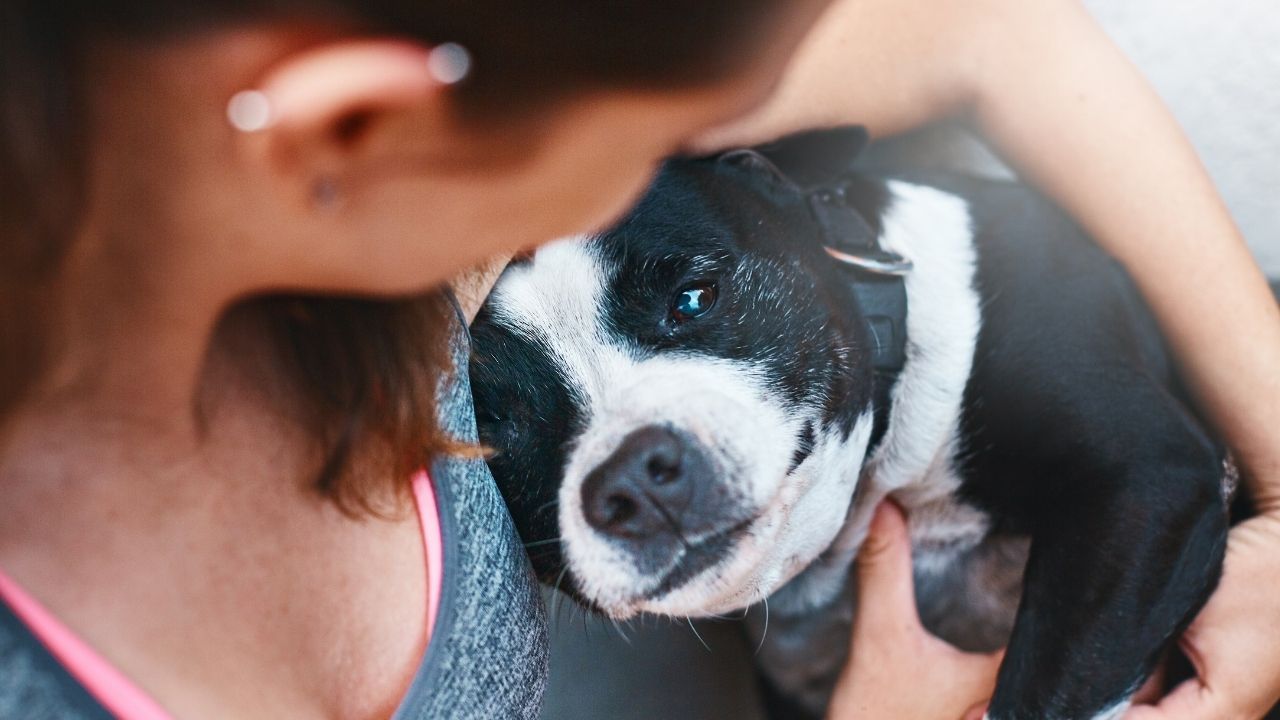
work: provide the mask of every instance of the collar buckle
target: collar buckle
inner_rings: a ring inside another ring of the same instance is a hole
[[[811,212],[823,231],[823,248],[830,257],[842,265],[855,270],[874,275],[901,277],[909,274],[914,264],[902,255],[886,250],[880,245],[878,233],[857,210],[849,200],[846,188],[842,185],[815,189],[808,194],[808,201]]]
[[[823,249],[828,255],[839,263],[850,268],[871,274],[898,277],[904,277],[912,271],[914,266],[912,261],[898,254],[883,250],[878,250],[874,252],[853,254],[824,244]]]

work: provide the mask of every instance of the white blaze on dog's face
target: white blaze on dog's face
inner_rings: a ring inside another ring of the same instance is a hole
[[[852,307],[847,298],[824,297],[815,276],[826,268],[816,239],[790,236],[787,228],[803,226],[785,191],[763,199],[757,190],[777,180],[736,163],[682,161],[666,169],[649,197],[619,228],[601,237],[559,241],[507,269],[473,327],[472,381],[482,442],[496,452],[490,463],[541,577],[616,618],[646,612],[693,617],[742,608],[772,593],[826,550],[847,517],[870,432],[870,370],[863,361],[867,345],[860,323],[837,309]],[[742,207],[726,219],[702,199],[711,183],[719,195],[741,186],[749,227],[740,227]]]

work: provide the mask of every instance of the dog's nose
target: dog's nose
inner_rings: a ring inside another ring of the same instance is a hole
[[[651,426],[634,431],[624,439],[615,452],[585,478],[582,488],[582,498],[585,517],[591,526],[606,535],[634,540],[646,539],[658,534],[681,534],[684,529],[680,527],[681,519],[698,483],[710,479],[711,465],[694,439],[670,428]]]

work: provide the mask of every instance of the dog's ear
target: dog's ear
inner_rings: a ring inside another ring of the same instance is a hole
[[[780,173],[802,187],[812,187],[829,185],[848,175],[854,161],[870,141],[866,128],[859,126],[847,126],[839,128],[809,131],[788,136],[774,142],[755,149],[762,156]]]
[[[773,181],[790,185],[791,181],[769,158],[754,149],[736,149],[722,153],[716,157],[717,162],[738,167],[751,172],[770,177]]]

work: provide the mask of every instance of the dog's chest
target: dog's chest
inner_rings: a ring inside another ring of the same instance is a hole
[[[969,209],[962,199],[933,189],[893,182],[889,183],[894,200],[882,220],[884,246],[912,260],[915,267],[906,280],[908,300],[906,363],[893,389],[888,425],[883,441],[870,456],[862,474],[863,489],[858,501],[861,506],[872,506],[888,494],[908,511],[917,562],[922,568],[941,564],[980,541],[990,526],[986,514],[956,498],[962,481],[958,473],[958,454],[963,451],[960,422],[965,391],[970,378],[981,321],[981,301],[975,283],[977,255]],[[850,520],[867,522],[874,507],[857,507]]]
[[[890,393],[890,410],[884,436],[860,469],[859,490],[844,527],[825,554],[770,601],[795,612],[825,604],[837,595],[866,534],[874,509],[885,497],[892,497],[908,512],[918,568],[927,571],[942,569],[983,540],[989,526],[986,514],[956,498],[961,485],[956,456],[963,451],[960,435],[960,418],[981,322],[980,299],[974,283],[976,252],[968,207],[962,199],[934,189],[897,182],[888,183],[891,199],[881,218],[881,246],[912,260],[915,267],[905,280],[908,299],[906,361]]]
[[[987,513],[959,499],[956,494],[962,481],[952,469],[954,460],[947,451],[947,459],[913,483],[893,492],[893,499],[905,510],[908,517],[914,558],[918,569],[930,569],[950,561],[959,553],[967,550],[977,544],[987,533],[990,525]]]
[[[936,635],[967,651],[991,651],[1007,643],[1019,599],[1028,546],[1027,538],[991,534],[990,515],[960,499],[956,493],[962,481],[956,474],[955,442],[950,444],[934,470],[894,494],[894,498],[908,512],[917,602],[922,622]]]

